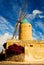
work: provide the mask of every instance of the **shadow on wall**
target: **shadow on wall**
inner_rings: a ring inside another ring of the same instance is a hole
[[[0,54],[0,61],[6,60],[5,59],[5,54]]]
[[[24,53],[24,47],[21,46],[14,43],[14,44],[9,46],[7,50],[6,48],[6,44],[5,42],[3,46],[6,51],[5,52],[4,54],[3,51],[0,53],[0,61],[3,61],[10,57],[14,56],[15,55],[19,55],[23,53]],[[7,56],[8,57],[5,57],[5,53]]]

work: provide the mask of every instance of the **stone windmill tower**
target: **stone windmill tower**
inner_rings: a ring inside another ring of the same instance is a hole
[[[31,40],[32,38],[32,27],[30,23],[29,23],[27,19],[25,19],[26,15],[26,12],[25,14],[24,10],[26,6],[27,2],[25,2],[22,9],[19,11],[18,18],[15,30],[13,35],[13,39],[16,34],[19,26],[19,35],[18,35],[20,40]]]
[[[29,25],[29,23],[26,19],[22,19],[24,20],[21,20],[20,28],[19,37],[20,40],[31,40],[32,38],[32,27],[30,23]]]

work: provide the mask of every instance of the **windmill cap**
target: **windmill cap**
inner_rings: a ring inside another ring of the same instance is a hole
[[[27,19],[23,19],[22,21],[21,19],[21,23],[29,23]]]

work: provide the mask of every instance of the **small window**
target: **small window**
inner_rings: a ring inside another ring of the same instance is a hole
[[[33,47],[33,45],[30,45],[30,47]]]

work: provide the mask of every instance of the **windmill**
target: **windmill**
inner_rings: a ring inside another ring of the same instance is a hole
[[[26,17],[26,13],[23,12],[26,6],[26,2],[25,2],[22,9],[21,8],[18,14],[18,18],[17,22],[14,33],[12,38],[14,38],[14,36],[16,33],[18,29],[18,25],[20,29],[21,20],[22,20]]]
[[[18,25],[20,29],[21,20],[22,20],[26,17],[26,13],[24,13],[24,10],[26,6],[27,2],[26,0],[23,5],[23,6],[18,13],[18,17],[16,26],[15,27],[15,28],[12,39],[13,39],[15,35],[15,38],[16,38],[15,34],[16,35],[18,29]],[[12,19],[13,21],[13,18],[12,18],[7,17],[3,16],[8,19]]]
[[[12,39],[14,38],[14,36],[16,33],[18,29],[18,25],[20,30],[19,31],[19,39],[22,40],[31,40],[32,38],[32,25],[30,24],[29,23],[25,18],[27,14],[24,12],[24,10],[26,6],[27,2],[25,1],[23,6],[21,10],[20,10],[18,14],[18,18],[16,26]],[[21,23],[21,21],[22,21],[22,22]]]

